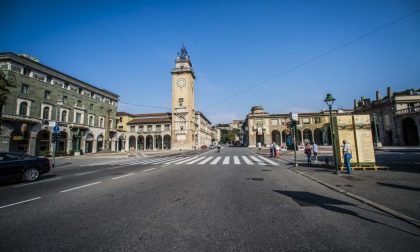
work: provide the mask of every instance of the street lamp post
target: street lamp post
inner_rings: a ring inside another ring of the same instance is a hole
[[[379,137],[377,123],[377,118],[376,113],[373,113],[372,115],[373,119],[374,135],[375,133],[374,138],[375,146],[378,147],[382,147],[382,143],[380,142]]]
[[[54,141],[53,159],[53,167],[55,167],[55,156],[57,151],[58,139],[57,134],[59,133],[54,133],[55,138],[53,139]],[[59,126],[59,112],[60,108],[63,104],[63,101],[61,100],[57,100],[56,117],[56,121],[55,126]]]
[[[334,102],[336,99],[329,93],[327,93],[327,95],[324,101],[329,107],[330,126],[331,136],[333,152],[334,163],[335,167],[335,174],[339,174],[338,167],[338,163],[336,159],[336,155],[335,140],[335,136],[333,131],[332,116],[332,106]]]

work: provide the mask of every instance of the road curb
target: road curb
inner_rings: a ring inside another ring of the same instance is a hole
[[[377,203],[371,201],[365,198],[360,196],[336,187],[313,177],[302,172],[291,169],[288,169],[303,176],[312,180],[333,190],[343,194],[375,208],[382,211],[387,213],[397,218],[405,221],[417,227],[418,228],[420,228],[420,221],[416,219],[410,217]]]

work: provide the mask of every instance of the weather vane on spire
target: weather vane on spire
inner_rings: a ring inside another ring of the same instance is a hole
[[[184,60],[188,60],[189,58],[188,53],[184,45],[184,42],[183,44],[180,52],[177,53],[179,58],[179,59]]]

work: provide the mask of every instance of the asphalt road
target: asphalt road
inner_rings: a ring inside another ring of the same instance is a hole
[[[420,246],[420,230],[409,224],[340,194],[289,170],[288,166],[272,163],[242,148],[225,148],[219,153],[211,151],[196,155],[176,155],[168,157],[97,160],[63,161],[51,173],[33,184],[9,183],[0,185],[0,247],[2,251],[226,251],[296,251],[329,250],[352,251],[356,250],[387,251],[417,251]]]

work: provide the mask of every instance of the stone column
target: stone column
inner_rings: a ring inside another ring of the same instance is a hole
[[[313,130],[311,131],[312,135],[312,142],[315,143],[315,136],[314,131],[316,130]]]
[[[152,138],[152,144],[153,142],[152,146],[152,150],[155,150],[157,148],[155,147],[156,141],[156,135],[153,135]]]
[[[97,151],[97,140],[93,139],[92,142],[92,153],[96,153]]]

